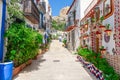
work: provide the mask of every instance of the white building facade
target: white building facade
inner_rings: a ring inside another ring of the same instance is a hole
[[[74,0],[67,13],[67,20],[66,24],[67,38],[67,46],[69,50],[76,50],[78,48],[80,41],[79,42],[80,33],[79,29],[80,21],[80,0]]]
[[[120,75],[120,68],[119,64],[120,60],[120,0],[93,0],[92,2],[85,11],[85,15],[83,19],[81,20],[81,24],[80,28],[81,36],[80,38],[81,42],[81,47],[86,47],[93,50],[94,52],[98,53],[100,52],[104,58],[105,57],[107,59],[111,66],[113,66],[117,73],[118,72]],[[102,47],[104,49],[99,49]],[[101,52],[104,50],[104,53]]]

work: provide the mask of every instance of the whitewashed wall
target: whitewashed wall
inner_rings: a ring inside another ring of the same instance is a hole
[[[110,40],[107,44],[104,39],[104,35],[105,33],[102,34],[102,47],[103,45],[106,49],[107,47],[107,52],[110,52],[108,53],[113,54],[112,49],[114,48],[115,50],[115,41],[113,37],[114,33],[115,33],[114,30],[114,13],[113,15],[103,21],[103,25],[110,24],[110,29],[112,29],[112,32],[110,36]],[[100,10],[103,10],[103,2],[98,5],[100,8]],[[103,16],[103,11],[101,15],[100,13],[100,16]]]
[[[105,19],[103,23],[105,24],[103,25],[110,24],[110,28],[112,31],[111,35],[110,36],[110,40],[107,44],[104,39],[104,34],[102,34],[103,38],[102,40],[102,44],[106,49],[107,47],[107,51],[111,54],[113,54],[112,49],[114,48],[115,50],[115,41],[113,37],[114,33],[115,33],[114,30],[114,15],[112,15],[112,16],[106,19]]]
[[[80,23],[80,15],[81,17],[80,7],[81,3],[80,5],[80,0],[77,0],[75,5],[76,9],[75,7],[76,11],[76,20],[78,20],[77,28],[75,30],[75,51],[80,45],[80,27],[79,29]]]
[[[114,13],[113,15],[103,21],[103,25],[110,24],[110,28],[112,31],[111,35],[110,36],[110,41],[107,43],[105,42],[104,37],[105,32],[103,32],[102,37],[102,47],[103,45],[106,49],[107,47],[107,52],[110,52],[108,53],[113,54],[112,49],[114,48],[115,50],[115,41],[113,37],[113,36],[115,32],[114,31]],[[100,10],[103,11],[103,2],[102,4],[101,2],[98,6],[100,7]],[[90,32],[90,30],[88,28],[87,34],[91,33]],[[102,14],[99,15],[102,16],[103,16],[103,12],[102,13]],[[88,44],[90,46],[91,46],[89,42]]]
[[[75,19],[78,20],[77,28],[74,29],[75,37],[74,41],[76,41],[74,43],[75,47],[75,51],[80,45],[80,38],[79,40],[80,34],[80,28],[79,30],[80,22],[80,0],[76,0],[76,3],[75,1],[74,6],[73,4],[68,14],[67,18],[68,20],[68,17],[71,17],[70,22],[71,20],[71,24],[74,24],[73,15],[72,13],[71,15],[71,12],[76,11],[76,14]],[[73,34],[70,35],[71,37],[70,39],[72,40],[72,35]],[[72,33],[72,32],[73,30],[69,32]],[[72,45],[72,41],[71,42]],[[68,22],[67,23],[68,25]]]

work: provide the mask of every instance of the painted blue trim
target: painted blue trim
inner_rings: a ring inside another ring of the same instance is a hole
[[[43,29],[43,14],[41,14],[41,23]]]
[[[4,50],[4,38],[5,26],[6,13],[6,0],[4,0],[2,8],[2,21],[0,29],[1,29],[0,36],[1,34],[0,40],[1,38],[0,43],[0,61],[2,61]]]

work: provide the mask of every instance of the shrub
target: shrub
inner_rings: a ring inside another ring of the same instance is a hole
[[[6,32],[5,38],[6,36],[8,39],[7,49],[6,60],[13,60],[14,62],[15,67],[16,67],[30,59],[32,59],[35,55],[36,57],[39,48],[39,44],[42,44],[42,35],[35,31],[30,28],[26,27],[24,23],[19,23],[21,24],[16,23],[12,23],[14,24],[11,24],[9,28]]]
[[[66,44],[67,40],[65,39],[64,38],[63,43]]]
[[[78,48],[78,55],[80,55],[86,60],[92,63],[99,69],[102,71],[103,71],[105,79],[106,80],[120,80],[120,76],[117,74],[115,72],[113,68],[113,67],[110,66],[105,58],[101,58],[101,54],[99,53],[95,53],[91,50],[80,48]]]

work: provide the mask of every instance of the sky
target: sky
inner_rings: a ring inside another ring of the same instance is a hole
[[[73,0],[49,0],[50,5],[52,8],[52,15],[54,16],[58,16],[60,11],[63,7],[70,6],[72,4]]]
[[[58,16],[60,11],[63,7],[70,6],[72,4],[73,0],[49,0],[50,5],[52,9],[52,16]],[[82,3],[81,8],[81,15],[83,18],[84,14],[84,11],[88,6],[91,2],[93,0],[81,0],[81,5]]]

